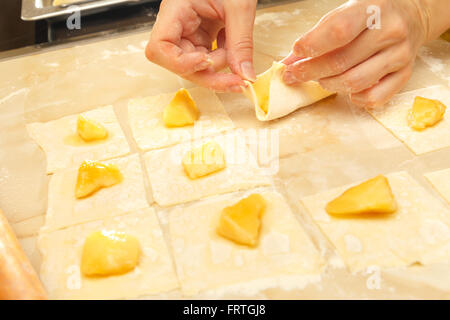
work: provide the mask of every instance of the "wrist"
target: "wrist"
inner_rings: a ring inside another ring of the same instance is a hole
[[[414,0],[419,11],[421,18],[421,22],[424,27],[425,42],[432,40],[437,38],[449,28],[450,28],[450,21],[448,18],[450,15],[450,7],[448,4],[448,0]]]

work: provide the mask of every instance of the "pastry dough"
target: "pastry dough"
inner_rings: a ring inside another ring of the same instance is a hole
[[[142,167],[138,155],[136,154],[131,156],[105,161],[104,163],[113,163],[118,167],[123,176],[123,181],[116,185],[106,188],[101,189],[94,194],[88,197],[80,199],[76,199],[75,194],[75,188],[78,171],[78,167],[71,168],[59,171],[52,176],[49,186],[48,199],[48,207],[45,225],[42,230],[46,232],[90,221],[102,219],[111,216],[121,215],[148,206],[144,184]]]
[[[405,171],[386,175],[388,179],[398,205],[398,210],[394,213],[383,216],[344,218],[332,217],[325,212],[325,205],[351,186],[345,186],[304,198],[302,201],[314,220],[333,244],[348,267],[353,271],[361,271],[371,266],[376,266],[381,268],[407,266],[417,263],[425,265],[436,262],[450,262],[450,212],[438,200],[434,198],[409,175]]]
[[[430,182],[437,191],[450,203],[450,168],[446,169],[425,174],[425,176]]]
[[[333,94],[333,93],[322,88],[317,82],[311,81],[301,83],[291,86],[286,85],[282,79],[282,75],[285,68],[285,64],[278,62],[274,62],[271,68],[259,75],[255,83],[247,82],[248,86],[244,90],[245,95],[254,103],[256,115],[259,120],[264,121],[271,120],[282,117],[302,107],[307,106]],[[262,106],[264,97],[267,99],[267,107],[266,107]],[[267,108],[267,112],[263,110]]]
[[[104,160],[128,154],[130,151],[127,141],[114,113],[112,106],[108,106],[81,113],[87,118],[95,120],[104,126],[108,131],[108,139],[90,142],[86,142],[79,137],[76,132],[78,115],[72,115],[44,123],[36,122],[27,125],[28,132],[35,141],[42,147],[46,154],[47,158],[47,173],[54,173],[56,170],[78,165],[86,159],[95,160]]]
[[[412,91],[396,95],[388,104],[381,108],[369,110],[373,117],[402,141],[417,155],[433,151],[450,146],[450,140],[449,136],[450,130],[450,116],[446,113],[443,119],[434,126],[422,131],[417,131],[409,127],[407,118],[415,97],[418,96],[441,101],[445,106],[450,106],[450,89],[445,86],[440,85]]]
[[[257,186],[268,185],[272,182],[270,177],[264,174],[263,169],[259,168],[255,160],[248,149],[242,136],[233,132],[217,136],[203,139],[199,141],[184,143],[171,148],[151,151],[144,155],[145,163],[148,173],[154,199],[160,206],[168,206],[191,201],[218,194],[246,189]],[[218,143],[225,153],[225,159],[226,167],[222,170],[192,181],[186,174],[182,165],[182,157],[189,151],[210,141],[214,141]]]
[[[169,291],[178,287],[178,282],[166,244],[154,210],[148,207],[132,213],[120,216],[87,223],[48,233],[41,234],[39,241],[39,248],[42,255],[41,278],[51,299],[104,299],[133,298],[143,295],[151,295]],[[139,263],[134,270],[126,274],[106,277],[90,278],[82,276],[80,269],[81,255],[85,239],[93,232],[103,229],[120,231],[136,237],[139,241],[142,251]]]
[[[310,239],[294,216],[286,202],[280,194],[273,192],[264,192],[260,194],[266,199],[267,206],[262,219],[259,244],[255,249],[239,245],[218,235],[216,231],[222,209],[239,201],[242,197],[235,194],[210,199],[185,207],[176,207],[169,214],[170,239],[176,265],[177,272],[183,293],[187,295],[193,295],[205,290],[222,289],[229,286],[238,286],[245,291],[246,284],[254,290],[260,286],[282,286],[284,280],[294,287],[299,279],[306,280],[302,276],[319,275],[323,264],[322,258]]]
[[[195,121],[195,125],[175,128],[168,128],[164,125],[163,118],[163,111],[176,93],[165,94],[149,97],[130,100],[128,106],[129,118],[130,124],[134,138],[138,146],[142,150],[151,150],[169,146],[186,141],[216,134],[225,131],[233,129],[234,125],[228,116],[219,98],[211,91],[205,88],[194,88],[188,90],[196,104],[200,114],[199,119]]]

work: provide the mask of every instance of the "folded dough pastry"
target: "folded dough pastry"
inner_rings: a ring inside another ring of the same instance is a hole
[[[286,66],[282,63],[278,62],[274,62],[271,68],[257,76],[257,80],[253,84],[247,81],[248,87],[244,89],[244,93],[254,104],[257,118],[262,121],[267,121],[282,117],[302,107],[307,106],[333,94],[333,93],[322,88],[317,82],[311,81],[305,82],[290,86],[286,85],[282,79],[283,72]]]

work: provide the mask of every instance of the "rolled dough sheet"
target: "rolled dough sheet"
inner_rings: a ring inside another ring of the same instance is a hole
[[[302,199],[302,202],[314,220],[336,248],[338,253],[342,258],[351,271],[362,271],[369,267],[374,266],[381,268],[410,266],[415,263],[425,265],[441,262],[450,262],[450,211],[431,195],[406,172],[387,174],[387,176],[399,208],[393,215],[352,218],[335,218],[327,214],[325,210],[326,204],[351,186],[346,186],[327,191]]]
[[[259,167],[246,145],[245,138],[234,132],[203,139],[198,141],[183,143],[171,148],[151,151],[144,155],[145,163],[149,177],[154,199],[161,206],[168,206],[183,203],[218,194],[247,189],[257,186],[268,185],[272,183],[271,177],[265,174],[264,170]],[[207,176],[192,180],[185,173],[181,162],[184,154],[193,148],[198,147],[209,141],[216,141],[221,147],[225,153],[226,168],[220,171],[211,174]]]
[[[196,104],[200,112],[200,116],[193,126],[189,126],[176,128],[168,128],[164,125],[162,117],[164,109],[173,97],[175,93],[163,94],[156,96],[134,99],[130,100],[128,106],[129,118],[130,124],[134,138],[138,146],[142,150],[151,150],[169,146],[185,141],[191,140],[220,133],[234,128],[233,123],[227,114],[221,102],[214,92],[205,88],[194,88],[188,90]]]
[[[255,83],[247,82],[248,86],[245,88],[244,93],[254,104],[257,118],[262,121],[267,121],[282,117],[298,109],[309,105],[333,94],[333,93],[325,90],[316,82],[310,81],[291,86],[285,85],[281,77],[285,68],[285,64],[278,62],[274,62],[271,68],[259,75]],[[261,107],[261,96],[266,94],[268,89],[268,95],[267,114]]]
[[[390,102],[380,109],[369,110],[372,116],[400,140],[417,155],[448,147],[450,147],[450,117],[449,113],[450,105],[450,88],[440,85],[412,91],[396,95]],[[447,108],[443,119],[434,126],[421,131],[416,131],[408,126],[407,117],[409,111],[412,107],[415,96],[421,96],[427,98],[440,100]]]
[[[149,207],[124,215],[87,223],[49,233],[41,234],[38,244],[42,255],[41,278],[51,299],[105,299],[134,298],[144,294],[148,295],[161,293],[172,290],[178,287],[178,282],[168,250],[160,227],[154,209]],[[142,253],[138,266],[131,272],[121,275],[106,277],[91,278],[83,276],[80,271],[81,254],[86,237],[93,232],[101,229],[120,231],[135,236],[140,242]]]
[[[270,191],[261,193],[267,202],[267,206],[263,216],[259,246],[255,248],[250,248],[238,245],[217,235],[215,229],[218,223],[222,209],[239,201],[243,197],[235,194],[222,196],[212,199],[208,199],[189,206],[174,208],[169,214],[170,239],[176,265],[177,272],[183,293],[187,295],[193,295],[203,291],[219,291],[224,293],[228,290],[237,290],[241,293],[275,286],[304,287],[311,279],[319,279],[323,263],[321,256],[291,211],[288,205],[280,194]]]
[[[85,142],[77,135],[76,131],[77,115],[72,115],[44,123],[39,122],[28,124],[27,129],[32,138],[42,147],[46,154],[47,158],[47,172],[52,173],[59,169],[67,168],[79,164],[86,159],[97,160],[105,160],[128,154],[130,149],[123,132],[114,113],[112,106],[107,106],[82,113],[88,118],[100,122],[108,131],[108,139],[91,142]]]
[[[47,232],[90,221],[103,219],[109,216],[116,216],[131,212],[148,206],[144,184],[142,168],[138,154],[103,162],[117,165],[123,176],[123,181],[111,187],[101,189],[92,195],[88,197],[80,199],[75,199],[75,188],[78,172],[78,167],[71,168],[59,171],[52,176],[49,186],[48,199],[48,207],[45,224],[41,231]]]
[[[442,196],[445,199],[450,203],[450,168],[446,169],[425,174],[425,176],[433,186]]]
[[[15,223],[12,223],[11,225],[14,231],[16,236],[19,238],[23,238],[28,237],[37,236],[38,233],[40,228],[44,225],[45,221],[45,214],[37,216]]]

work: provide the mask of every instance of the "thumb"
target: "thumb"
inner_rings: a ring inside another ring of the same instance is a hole
[[[253,29],[257,0],[229,0],[224,3],[225,15],[225,21],[226,43],[228,63],[232,72],[238,74],[241,78],[252,81],[257,80],[253,66]]]

